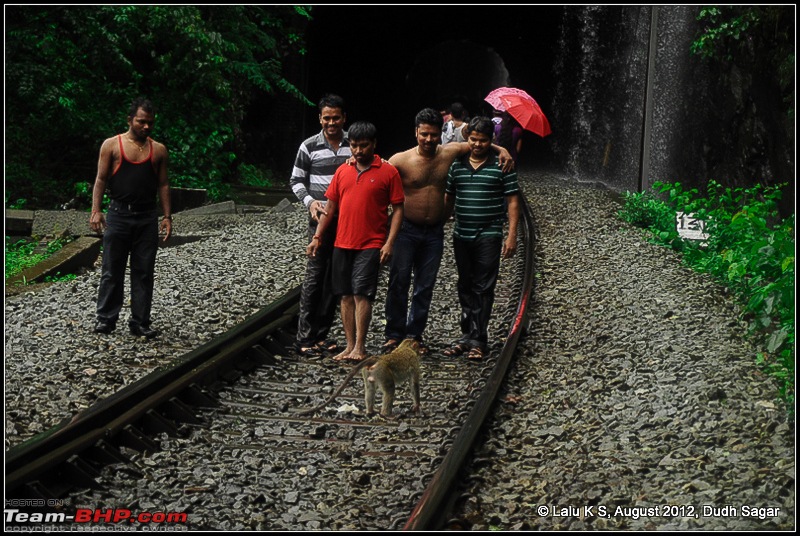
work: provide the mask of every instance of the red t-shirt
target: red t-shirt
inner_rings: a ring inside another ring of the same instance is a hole
[[[372,164],[367,170],[359,172],[355,164],[343,164],[337,169],[325,194],[327,198],[336,202],[338,206],[338,223],[337,234],[334,246],[339,248],[360,250],[376,248],[381,248],[385,243],[387,237],[388,219],[388,205],[404,203],[404,195],[401,178],[396,168],[375,154]]]

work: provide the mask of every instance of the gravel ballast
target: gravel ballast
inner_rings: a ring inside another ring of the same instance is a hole
[[[538,231],[536,288],[531,313],[531,333],[511,372],[485,440],[478,448],[473,466],[476,471],[463,514],[475,529],[592,530],[737,530],[794,529],[795,507],[794,426],[777,398],[777,385],[754,365],[757,349],[748,342],[733,299],[707,276],[690,271],[675,253],[647,242],[640,231],[624,224],[615,216],[620,207],[608,192],[552,181],[527,183],[526,190]]]
[[[608,191],[544,175],[520,173],[537,227],[537,277],[529,335],[512,368],[508,386],[498,402],[497,413],[477,449],[463,513],[475,529],[789,530],[794,528],[794,425],[776,400],[777,386],[754,365],[757,349],[750,344],[732,298],[708,278],[683,267],[677,255],[647,242],[639,232],[615,218],[619,206]],[[92,334],[99,275],[99,267],[72,281],[9,297],[5,300],[6,448],[19,444],[226,331],[301,282],[305,264],[305,212],[285,212],[175,220],[176,232],[198,239],[159,249],[153,311],[154,325],[163,335],[151,341],[131,336],[126,329],[128,310],[124,308],[116,331],[110,335]],[[457,325],[449,308],[433,307],[431,324],[452,331]],[[453,284],[453,267],[443,265],[439,285]],[[450,341],[431,341],[435,352]]]

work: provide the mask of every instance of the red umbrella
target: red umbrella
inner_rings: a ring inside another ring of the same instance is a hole
[[[519,95],[527,98],[531,100],[535,100],[530,95],[523,90],[511,87],[501,87],[492,91],[483,99],[496,109],[501,111],[505,111],[505,107],[500,98],[501,96],[512,95]]]
[[[544,137],[551,133],[549,122],[535,99],[524,91],[516,88],[502,87],[491,91],[484,99],[496,109],[507,112],[518,121],[523,128]]]

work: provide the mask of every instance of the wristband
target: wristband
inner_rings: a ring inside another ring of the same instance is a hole
[[[171,215],[169,216],[163,216],[162,220],[167,220],[172,221],[172,217]]]
[[[321,240],[321,236],[319,235],[315,235],[312,237],[312,241],[314,239]]]

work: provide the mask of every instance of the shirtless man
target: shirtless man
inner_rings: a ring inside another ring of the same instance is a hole
[[[385,351],[390,351],[406,338],[414,338],[422,343],[435,283],[443,252],[445,215],[444,193],[449,169],[453,162],[470,151],[468,143],[452,143],[441,145],[443,119],[439,112],[429,107],[420,111],[415,119],[417,147],[393,155],[388,161],[399,170],[405,195],[405,200],[402,226],[395,242],[390,268],[386,305]],[[513,168],[513,161],[506,149],[493,145],[505,169]],[[414,283],[410,311],[408,305],[408,295],[413,272]],[[428,351],[422,344],[422,352]]]

